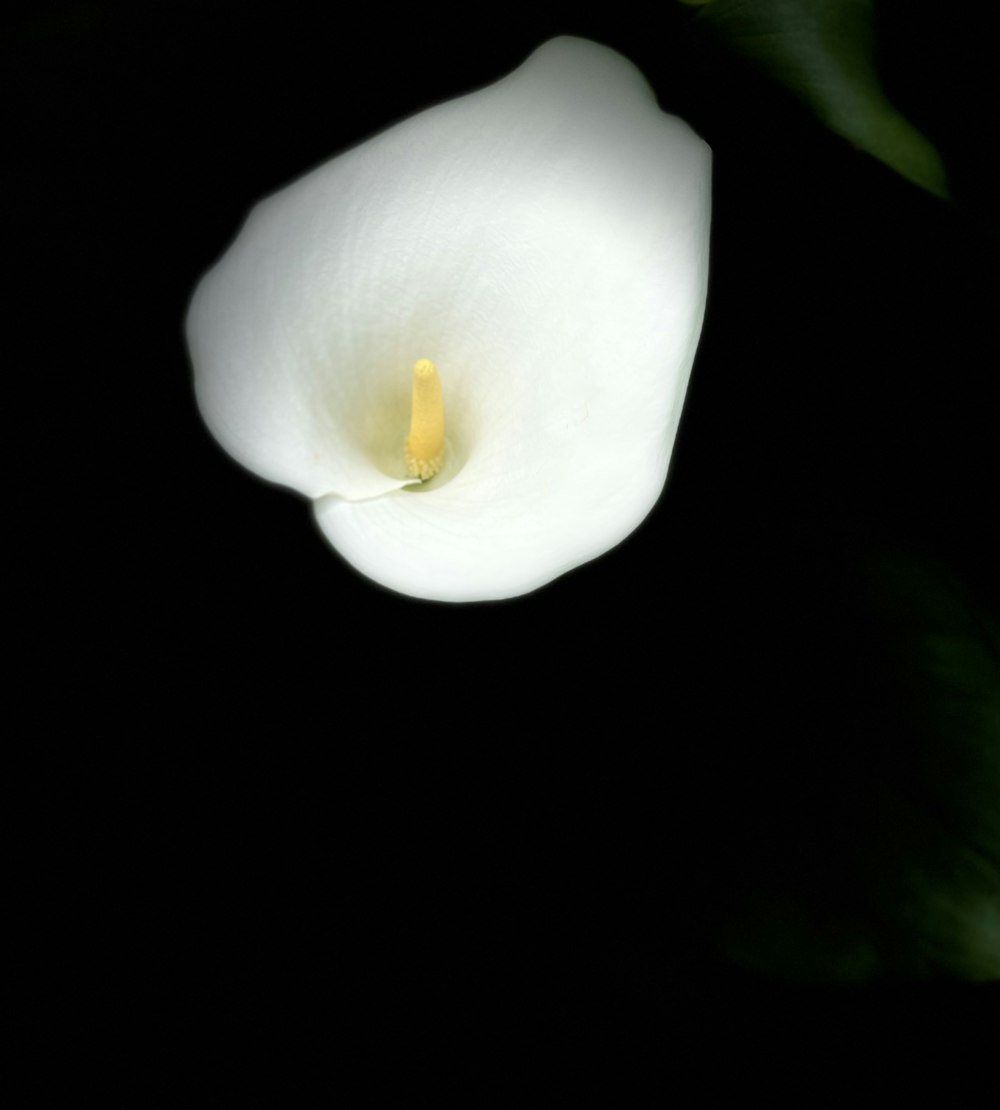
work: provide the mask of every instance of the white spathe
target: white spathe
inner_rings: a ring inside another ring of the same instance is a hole
[[[539,48],[515,73],[486,89],[430,109],[321,166],[256,207],[228,252],[200,282],[186,321],[198,402],[209,428],[232,456],[257,474],[311,497],[320,528],[337,550],[362,573],[398,592],[447,602],[501,599],[530,591],[616,545],[643,520],[662,490],[705,311],[710,214],[710,150],[683,122],[661,112],[639,71],[612,50],[578,38],[558,38]],[[420,486],[406,476],[403,447],[408,430],[412,366],[431,358],[443,382],[448,454],[443,472]]]

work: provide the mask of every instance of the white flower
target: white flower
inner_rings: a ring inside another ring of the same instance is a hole
[[[394,590],[424,598],[454,601],[498,599],[528,592],[616,545],[643,520],[662,490],[704,312],[709,229],[710,151],[681,120],[662,114],[638,70],[611,50],[583,40],[561,37],[542,46],[513,75],[482,91],[425,111],[315,170],[255,207],[232,247],[199,285],[186,321],[198,401],[207,424],[230,455],[259,475],[311,497],[322,533],[356,569]],[[405,466],[413,368],[419,360],[432,360],[442,381],[446,439],[443,469],[428,481],[414,481]]]

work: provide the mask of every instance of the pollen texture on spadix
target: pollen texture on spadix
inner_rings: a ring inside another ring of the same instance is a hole
[[[421,359],[414,365],[410,433],[406,440],[405,455],[407,472],[411,477],[426,480],[437,474],[443,465],[445,444],[444,435],[444,411],[442,385],[436,368],[430,360]]]

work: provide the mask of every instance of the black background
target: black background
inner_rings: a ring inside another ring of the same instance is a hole
[[[859,927],[869,941],[878,991],[917,991],[895,930],[873,906],[866,857],[885,792],[910,773],[913,707],[887,679],[885,611],[940,580],[977,615],[997,611],[992,502],[997,470],[995,285],[998,251],[983,176],[985,48],[912,9],[905,25],[883,18],[881,44],[888,91],[946,154],[959,205],[942,204],[836,137],[671,6],[652,18],[373,9],[344,14],[332,4],[30,4],[8,22],[15,126],[14,214],[30,245],[22,318],[30,340],[19,377],[40,393],[15,419],[34,452],[27,495],[47,528],[26,651],[30,673],[60,676],[40,708],[62,740],[48,749],[58,818],[46,821],[46,846],[58,863],[46,899],[72,888],[72,924],[55,908],[50,957],[61,978],[53,1010],[107,1012],[154,1054],[180,1033],[188,1062],[235,1044],[221,1071],[248,1092],[274,1078],[252,1051],[276,1039],[322,1064],[331,1043],[394,1044],[429,1026],[446,1042],[463,1030],[512,1029],[534,1044],[558,1034],[622,1033],[661,1050],[663,1029],[687,1044],[738,1030],[763,1008],[871,1008],[871,1000],[784,980],[837,980],[841,973],[784,948],[783,976],[732,962],[720,937],[763,889],[802,907],[832,952]],[[251,203],[314,165],[418,109],[496,80],[557,33],[575,33],[616,47],[643,69],[665,109],[684,116],[715,150],[713,241],[709,311],[667,489],[649,519],[620,547],[530,596],[495,605],[443,606],[396,596],[359,577],[325,544],[299,497],[262,485],[228,460],[199,422],[181,326],[194,283],[232,239]]]

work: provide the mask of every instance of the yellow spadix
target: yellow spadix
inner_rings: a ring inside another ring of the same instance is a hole
[[[445,444],[444,435],[444,411],[442,385],[436,368],[430,360],[421,359],[414,366],[410,433],[406,440],[405,455],[407,472],[411,477],[426,480],[438,473],[443,465]]]

